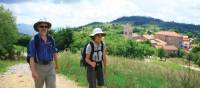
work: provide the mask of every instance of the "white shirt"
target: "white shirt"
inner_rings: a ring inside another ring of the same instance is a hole
[[[106,48],[105,44],[103,41],[104,47],[103,45],[104,50],[103,48],[104,51],[102,52],[101,50],[103,49],[101,49],[102,45],[101,42],[98,46],[97,44],[93,42],[94,46],[94,52],[92,58],[92,60],[98,62],[102,61],[102,58],[103,52],[105,52],[105,48]],[[89,43],[86,48],[86,54],[91,54],[91,48],[92,50],[90,43]]]

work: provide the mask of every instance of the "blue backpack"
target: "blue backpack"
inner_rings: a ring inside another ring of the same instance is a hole
[[[40,39],[39,41],[39,35],[38,34],[34,36],[34,43],[36,50],[37,51],[39,44]],[[27,63],[30,63],[30,59],[31,57],[29,55],[30,51],[29,47],[29,43],[27,46],[27,55],[26,59]],[[55,45],[54,40],[52,36],[51,35],[47,35],[47,39],[51,41],[53,48]],[[35,53],[34,62],[37,63],[38,61],[37,56],[35,51]]]
[[[80,65],[81,67],[85,67],[88,66],[87,62],[86,62],[86,48],[87,48],[87,46],[89,44],[91,45],[91,53],[90,53],[90,60],[93,61],[92,58],[94,52],[94,45],[93,42],[90,41],[89,43],[86,44],[84,47],[81,53],[81,60],[80,60]],[[101,41],[102,46],[101,46],[101,52],[103,52],[104,46],[103,42]],[[102,60],[104,60],[102,59]],[[103,57],[102,57],[103,58]]]

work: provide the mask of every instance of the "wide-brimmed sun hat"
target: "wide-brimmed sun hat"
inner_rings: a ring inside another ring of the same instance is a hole
[[[48,28],[51,28],[51,23],[44,19],[40,19],[40,20],[36,22],[33,26],[34,29],[37,33],[38,31],[38,25],[40,25],[42,23],[46,23],[48,26]]]
[[[92,35],[91,33],[90,35],[91,37],[96,35],[97,34],[102,34],[102,36],[105,36],[106,34],[107,33],[103,32],[101,28],[97,28],[93,29]]]

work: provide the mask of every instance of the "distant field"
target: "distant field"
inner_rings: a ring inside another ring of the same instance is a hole
[[[181,63],[181,61],[177,60],[173,60],[173,59],[166,62],[162,62],[155,58],[149,63],[144,61],[129,59],[121,57],[109,56],[108,75],[105,79],[106,79],[106,87],[109,88],[199,88],[200,84],[200,72],[193,71],[182,67],[177,63]],[[79,85],[83,86],[87,86],[86,75],[85,69],[80,67],[79,63],[80,59],[80,54],[73,54],[69,52],[63,52],[59,54],[60,58],[59,62],[61,66],[60,67],[59,73],[61,73],[65,75],[71,79],[74,80],[79,83]],[[172,61],[177,61],[173,64]]]

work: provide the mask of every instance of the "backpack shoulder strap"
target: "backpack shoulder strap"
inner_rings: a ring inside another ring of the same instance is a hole
[[[94,45],[92,41],[89,43],[91,47],[90,59],[92,60],[92,58],[94,51]]]
[[[34,59],[35,62],[38,62],[39,61],[37,55],[37,53],[36,53],[39,46],[39,40],[40,42],[39,38],[39,34],[36,34],[34,37],[34,43],[36,51],[35,50],[35,55],[36,55]]]
[[[34,40],[35,48],[37,49],[39,45],[39,35],[38,34],[34,36]]]
[[[54,36],[52,36],[48,34],[47,36],[48,40],[49,38],[53,46],[55,46],[55,41],[53,37]]]
[[[102,40],[101,42],[101,46],[102,44],[101,48],[102,54],[104,50],[104,44]]]
[[[88,43],[90,44],[91,48],[91,53],[95,52],[94,51],[94,46],[93,42]]]
[[[103,61],[104,57],[103,59],[104,50],[104,44],[102,40],[101,42],[101,46],[102,58]]]

